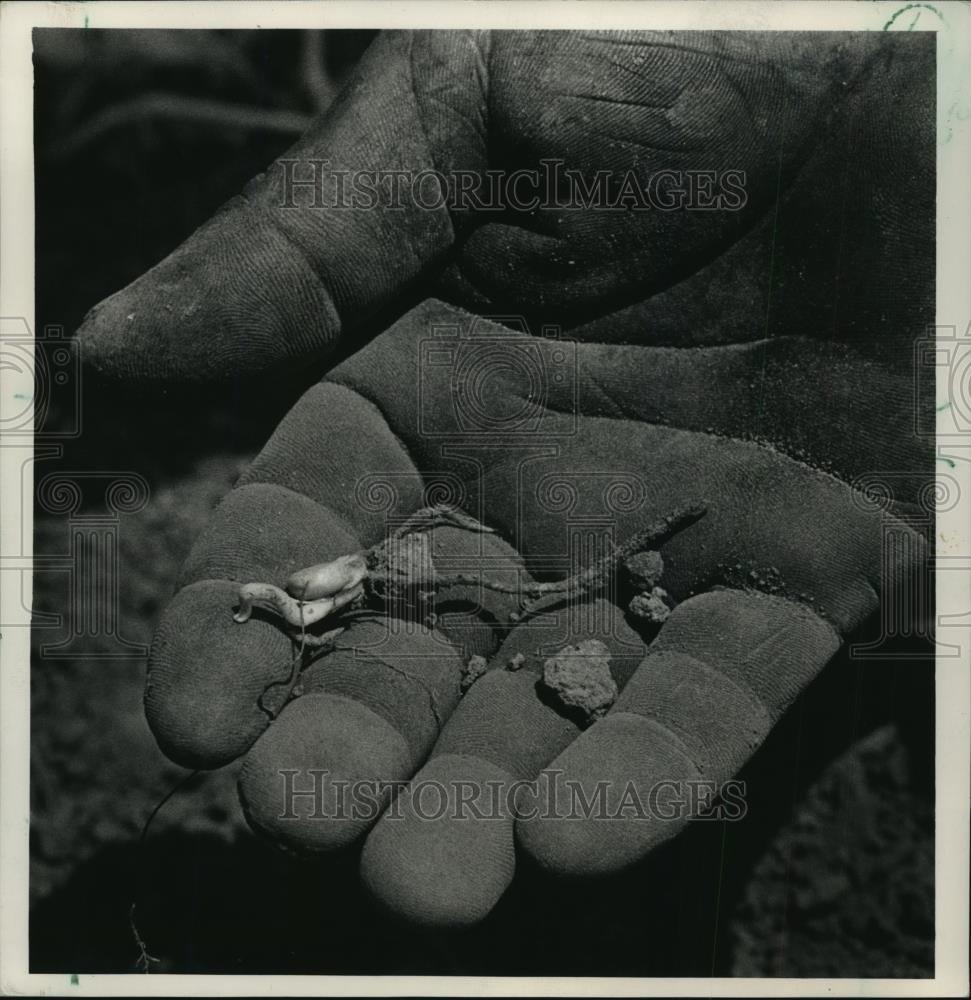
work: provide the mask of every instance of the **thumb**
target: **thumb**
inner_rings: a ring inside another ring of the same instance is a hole
[[[400,184],[399,209],[384,211],[394,194],[372,184],[354,204],[347,205],[353,184],[406,171],[409,177],[434,166],[430,136],[449,144],[455,119],[452,110],[425,111],[412,80],[412,67],[430,62],[412,50],[432,43],[405,33],[381,35],[366,53],[350,83],[334,105],[302,139],[162,262],[90,311],[81,328],[86,360],[107,376],[153,381],[207,381],[256,373],[283,363],[296,364],[332,351],[346,328],[386,305],[453,243],[452,223],[443,198],[415,202],[412,185]]]

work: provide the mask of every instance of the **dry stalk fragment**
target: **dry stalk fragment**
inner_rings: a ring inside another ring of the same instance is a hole
[[[481,533],[493,530],[463,512],[442,504],[420,509],[380,543],[371,548],[299,570],[288,579],[285,590],[270,583],[248,582],[239,589],[239,605],[233,617],[239,624],[248,621],[256,604],[263,604],[278,614],[296,642],[299,637],[301,648],[327,648],[342,629],[335,620],[324,634],[307,630],[336,617],[340,611],[369,607],[378,611],[396,601],[417,613],[429,625],[436,619],[430,602],[438,589],[450,586],[477,586],[521,598],[521,610],[509,617],[518,622],[539,610],[544,599],[560,594],[571,601],[604,590],[622,564],[631,580],[644,589],[629,608],[633,614],[658,623],[668,611],[656,583],[664,568],[656,548],[678,531],[688,527],[706,514],[704,505],[696,504],[683,507],[643,528],[588,568],[565,580],[508,584],[475,573],[437,574],[432,559],[430,530],[443,525]]]

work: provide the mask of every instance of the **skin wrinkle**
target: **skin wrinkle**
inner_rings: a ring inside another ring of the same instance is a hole
[[[878,607],[880,602],[880,595],[878,587],[871,579],[869,574],[865,573],[860,576],[859,581],[869,592],[868,596],[870,606],[874,608]],[[905,524],[892,515],[888,515],[889,520],[896,526]],[[907,525],[908,531],[920,538],[920,535]]]
[[[713,33],[704,35],[706,44],[694,50],[689,45],[672,43],[670,37],[660,36],[649,42],[644,39],[613,35],[591,36],[596,38],[595,50],[603,50],[606,61],[612,47],[625,51],[624,47],[636,46],[648,54],[652,48],[662,50],[668,48],[676,52],[691,52],[693,58],[705,58],[709,63],[716,64],[720,61],[727,65],[731,62],[740,65],[751,63],[764,73],[767,80],[771,79],[771,73],[778,77],[778,70],[770,63],[766,64],[765,59],[746,59],[745,54],[727,53],[718,49],[727,45],[726,36]],[[465,45],[472,45],[478,56],[474,70],[481,85],[482,67],[486,60],[496,63],[496,70],[510,72],[514,78],[512,82],[520,86],[525,86],[529,80],[518,80],[515,61],[534,52],[541,57],[551,45],[560,45],[553,34],[538,38],[533,45],[522,43],[518,34],[515,41],[510,40],[512,36],[496,36],[499,41],[492,39],[491,35],[485,35],[483,44],[488,46],[487,56],[483,60],[480,48],[475,42],[483,36],[466,36],[460,43],[461,51],[466,52]],[[877,64],[877,60],[889,59],[893,53],[887,45],[871,55],[868,49],[863,50],[863,59],[854,58],[854,52],[844,48],[835,52],[832,58],[827,56],[826,68],[839,72],[848,79],[838,82],[836,95],[841,105],[843,96],[857,88],[860,76],[859,67],[864,61],[867,68]],[[412,46],[410,53],[410,74],[413,82],[417,82],[423,65],[420,59],[421,52]],[[596,273],[591,295],[597,293],[598,289],[608,296],[612,290]],[[409,53],[405,48],[405,41],[401,39],[396,48],[387,50],[394,59]],[[555,83],[559,77],[554,63],[546,67],[548,71],[543,83]],[[587,60],[582,69],[588,73],[590,61],[597,53],[583,52],[581,47],[580,58]],[[542,130],[542,123],[527,122],[529,137]],[[801,81],[806,75],[805,58],[795,67]],[[508,126],[514,129],[521,125],[510,112]],[[171,261],[171,268],[177,270],[185,265],[183,260]],[[490,114],[486,117],[490,127],[496,127],[495,116]],[[475,103],[475,82],[472,83],[470,106]],[[436,152],[440,153],[442,144],[448,137],[444,133],[439,138],[439,148]],[[356,92],[366,93],[366,88],[358,81]],[[487,103],[496,103],[493,94],[487,93]],[[577,46],[570,48],[567,54],[573,56],[577,55]],[[499,55],[508,55],[502,65],[498,64]],[[326,129],[320,133],[320,142],[326,141]],[[424,126],[428,124],[427,116],[418,123]],[[513,297],[519,298],[519,291],[513,288]],[[489,90],[494,89],[493,81],[489,79]],[[783,62],[781,57],[775,57],[775,63]],[[545,298],[545,293],[537,292],[539,298]],[[828,39],[825,43],[828,49],[832,45]],[[410,259],[411,255],[405,250],[405,257]],[[633,73],[629,67],[624,67],[626,72]],[[815,129],[812,134],[817,135],[819,130]],[[114,358],[112,363],[121,365]],[[721,86],[728,87],[727,80]],[[737,113],[742,114],[740,105]],[[813,93],[819,88],[811,88]],[[401,83],[396,77],[395,83]],[[369,236],[379,234],[363,234]],[[617,83],[616,77],[612,83]],[[742,88],[745,93],[748,88]],[[551,292],[551,299],[555,293]]]
[[[628,714],[638,716],[650,722],[673,738],[684,755],[701,774],[708,774],[711,770],[712,761],[704,755],[706,751],[703,738],[696,733],[692,735],[691,731],[677,721],[658,715],[651,705],[639,706],[637,711],[623,708],[616,710],[618,714]],[[746,701],[755,711],[755,718],[757,722],[764,725],[765,730],[769,731],[774,723],[772,714],[767,709],[763,701],[754,694],[750,694]],[[727,679],[737,690],[742,690],[730,676],[719,673],[719,678]],[[693,746],[698,746],[698,758],[689,748]],[[702,661],[693,661],[705,666]],[[615,713],[608,713],[608,719]],[[671,695],[678,693],[676,688]],[[715,672],[706,667],[709,672]]]
[[[486,126],[480,121],[476,121],[441,95],[451,93],[449,89],[443,87],[436,91],[426,89],[423,93],[423,97],[436,103],[443,107],[463,121],[479,134],[481,139],[486,140]]]
[[[723,63],[752,67],[761,72],[778,79],[778,70],[771,64],[752,59],[747,59],[724,51],[725,40],[716,33],[713,37],[714,50],[708,52],[672,43],[653,42],[649,44],[656,48],[664,48],[693,53],[711,63],[721,79],[726,81],[739,98],[750,123],[761,135],[766,131],[758,126],[750,102],[744,91]],[[633,76],[639,74],[615,60],[610,60],[614,65],[629,71]],[[679,93],[677,99],[669,108],[673,108],[685,93],[683,88]],[[621,44],[639,44],[634,42]]]
[[[304,262],[310,272],[316,276],[333,311],[333,316],[337,319],[338,325],[334,335],[340,335],[340,317],[332,297],[326,275],[322,273],[319,264],[315,263],[310,252],[297,237],[283,226],[275,212],[267,208],[258,201],[248,198],[244,193],[239,196],[250,210],[264,220],[283,237],[289,247],[293,249]]]
[[[676,153],[682,153],[702,148],[707,144],[702,140],[686,141],[680,145],[672,145],[662,144],[654,140],[642,141],[634,139],[624,139],[598,129],[590,129],[591,134],[607,140],[622,147],[650,153],[656,151]]]
[[[336,320],[336,333],[340,331],[340,323],[329,291],[320,278],[304,250],[271,218],[271,227],[282,239],[286,248],[296,250],[298,258],[305,264],[308,274],[316,280],[317,288],[322,294],[322,303],[327,311],[325,320]],[[254,323],[251,316],[243,317],[237,312],[226,308],[227,326],[238,327],[247,321],[246,334],[249,344],[255,344],[261,341],[268,344],[274,343],[276,338],[259,323]],[[280,302],[266,289],[257,284],[246,286],[246,294],[272,315],[278,316],[280,328],[286,327],[286,316]],[[255,218],[263,218],[267,216],[256,204],[244,194],[239,194],[223,209],[227,214],[242,207],[251,212]],[[193,272],[180,260],[177,265],[177,272],[180,278],[186,278],[191,284]],[[169,289],[174,292],[180,291],[178,281],[162,282],[159,287]],[[215,308],[218,317],[221,304],[217,302]],[[161,268],[167,261],[163,261],[155,267]],[[320,319],[314,318],[313,322],[319,325]],[[193,302],[192,307],[194,312],[197,302]],[[305,354],[308,345],[303,345]]]
[[[564,91],[551,91],[553,96],[566,98],[571,100],[586,101],[625,108],[632,107],[648,111],[669,111],[676,102],[654,103],[632,99],[625,99],[592,93],[583,93]],[[680,92],[677,99],[680,99]]]
[[[612,53],[608,53],[604,60],[607,64],[627,75],[636,79],[640,83],[644,80],[640,71],[640,67],[633,67],[616,58]],[[683,88],[677,92],[679,99],[683,92]]]
[[[704,765],[704,761],[699,762],[695,758],[690,748],[691,744],[687,742],[678,731],[676,724],[652,714],[621,709],[617,711],[611,710],[604,718],[618,720],[629,717],[630,721],[636,720],[642,720],[650,727],[663,734],[667,743],[700,773],[705,773],[707,769]]]
[[[644,286],[614,289],[608,297],[601,299],[599,308],[583,305],[576,312],[579,317],[575,325],[585,325],[606,317],[620,309],[638,305],[649,299],[663,294],[697,277],[716,263],[728,251],[748,236],[775,211],[775,202],[767,196],[762,214],[753,213],[738,230],[726,234],[725,240],[714,243],[704,256],[685,257],[683,262],[692,264],[691,268],[678,276],[662,287],[655,288],[646,295]],[[489,273],[477,255],[462,253],[465,247],[479,231],[485,231],[500,224],[485,222],[472,231],[455,249],[455,257],[460,278],[483,303],[493,303],[502,292],[502,281],[489,282]],[[559,253],[583,253],[573,249],[572,235],[568,233],[552,233],[542,231],[556,224],[548,213],[541,212],[533,216],[514,216],[515,221],[503,220],[507,228],[521,230],[549,242],[547,256],[556,260]],[[780,198],[796,180],[803,165],[798,164],[793,169],[788,183],[783,182]],[[649,262],[636,255],[630,259]],[[611,264],[604,264],[603,268],[608,270]]]
[[[392,427],[380,405],[374,398],[366,394],[351,379],[334,377],[333,372],[324,380],[328,383],[340,386],[354,393],[374,407],[388,428],[389,432],[404,451],[415,469],[416,475],[423,478],[415,461],[414,450],[397,433]],[[512,545],[511,539],[505,535],[500,526],[488,525],[501,539]],[[502,455],[491,464],[481,467],[481,473],[487,473],[496,468],[503,460]],[[464,485],[476,481],[479,474],[478,469],[465,477],[461,477]],[[469,513],[475,515],[474,511],[466,511]]]
[[[584,384],[590,384],[596,389],[600,396],[608,405],[613,412],[610,414],[598,414],[604,416],[608,416],[612,419],[632,419],[629,413],[625,412],[623,404],[616,400],[612,399],[602,384],[596,373],[591,370],[583,371],[584,380]]]
[[[422,136],[432,170],[438,170],[435,154],[423,117],[421,107],[422,101],[416,81],[414,58],[415,34],[410,32],[407,58],[409,71],[409,84],[411,95],[416,107],[416,118],[421,129]],[[455,227],[450,213],[447,209],[445,213],[449,223],[449,245],[454,245],[455,237]]]
[[[778,646],[785,648],[786,644],[785,640],[788,630],[785,626],[778,626],[772,633],[762,639],[748,650],[748,660],[744,666],[747,667],[750,660],[763,660],[762,651],[769,651]],[[832,656],[842,647],[843,641],[840,634],[828,618],[808,606],[797,598],[785,598],[790,603],[795,604],[802,608],[811,610],[816,618],[826,626],[836,644]]]
[[[739,693],[744,701],[752,703],[755,708],[762,710],[771,721],[771,715],[763,700],[745,681],[743,676],[738,676],[719,669],[704,661],[674,649],[663,648],[658,651],[662,655],[669,652],[673,652],[690,660],[705,674],[725,681]],[[680,681],[678,687],[682,686]],[[647,658],[649,661],[650,653]]]
[[[487,110],[489,106],[489,83],[490,73],[489,69],[492,50],[492,31],[469,31],[462,36],[468,40],[473,53],[477,81],[479,86],[482,108]],[[483,55],[482,47],[479,43],[479,39],[484,39],[488,51]]]
[[[373,663],[377,663],[414,684],[426,695],[438,731],[440,732],[444,724],[445,720],[442,715],[434,692],[422,677],[411,674],[404,668],[390,663],[382,657],[368,653],[367,659]],[[354,652],[354,646],[343,646],[337,648],[343,648]],[[318,662],[326,661],[326,655],[320,657]],[[453,644],[447,643],[454,650]]]
[[[582,38],[604,44],[621,45],[643,49],[664,49],[695,56],[707,61],[726,61],[742,66],[750,66],[761,72],[769,73],[778,78],[780,74],[777,65],[766,60],[747,57],[725,50],[726,41],[724,37],[725,31],[704,32],[715,47],[709,50],[695,47],[679,42],[660,41],[655,37],[648,39],[605,38],[599,34],[581,33]]]
[[[726,82],[739,99],[748,121],[753,130],[761,135],[765,135],[765,129],[759,127],[758,122],[754,114],[750,101],[743,88],[735,79],[727,69],[719,61],[718,68],[720,79]]]

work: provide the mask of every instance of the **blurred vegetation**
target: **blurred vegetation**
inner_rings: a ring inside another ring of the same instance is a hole
[[[38,320],[74,328],[89,307],[157,262],[294,140],[315,114],[326,107],[370,39],[370,32],[68,30],[39,28],[35,33],[35,149],[37,178]]]
[[[88,309],[156,264],[293,142],[313,117],[329,104],[374,34],[366,31],[244,31],[36,29],[35,36],[36,331],[55,324],[74,332]],[[193,398],[180,391],[177,400],[145,397],[122,386],[96,385],[87,372],[82,397],[85,434],[69,444],[65,462],[71,467],[129,468],[150,476],[187,471],[198,457],[221,450],[247,454],[259,446],[312,373],[262,385],[258,394],[236,385]],[[56,432],[72,402],[55,396],[45,430]],[[121,412],[129,433],[112,433]]]

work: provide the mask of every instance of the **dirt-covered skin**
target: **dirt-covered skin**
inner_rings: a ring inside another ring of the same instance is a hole
[[[384,937],[364,956],[354,933],[372,925],[354,886],[356,855],[319,868],[285,870],[244,836],[232,852],[208,850],[205,836],[161,850],[154,946],[175,967],[354,968],[358,971],[531,971],[556,954],[559,972],[707,973],[730,969],[729,913],[749,865],[725,848],[747,845],[750,856],[802,789],[786,760],[828,743],[835,716],[870,702],[844,688],[799,730],[817,683],[804,687],[877,602],[880,511],[859,509],[851,484],[858,473],[890,468],[913,473],[897,499],[913,499],[926,472],[926,450],[911,435],[912,341],[932,306],[933,140],[906,138],[932,118],[933,80],[916,37],[828,49],[819,66],[787,38],[754,53],[707,37],[699,48],[660,38],[643,47],[620,38],[606,81],[610,108],[587,113],[588,83],[602,84],[603,38],[520,38],[489,49],[487,91],[482,89],[480,39],[392,40],[369,59],[336,111],[299,149],[340,149],[352,166],[422,164],[430,150],[441,166],[481,163],[480,110],[510,145],[501,165],[511,168],[549,151],[591,163],[689,166],[709,147],[726,154],[721,166],[752,166],[748,211],[709,226],[693,215],[522,220],[365,215],[346,221],[292,214],[285,234],[261,213],[276,195],[272,170],[239,201],[161,267],[93,313],[84,338],[99,371],[177,385],[236,369],[257,375],[278,364],[367,348],[307,394],[195,541],[165,622],[171,656],[155,658],[149,715],[165,750],[182,762],[214,766],[247,748],[267,723],[255,705],[287,644],[263,628],[247,628],[243,650],[216,619],[241,579],[277,578],[377,539],[389,514],[350,499],[361,453],[394,485],[401,513],[422,503],[422,487],[443,468],[416,417],[429,417],[432,431],[452,432],[445,410],[425,411],[400,374],[418,361],[417,343],[438,316],[472,322],[468,311],[554,315],[577,342],[577,433],[551,465],[574,475],[632,469],[647,483],[646,504],[658,514],[697,490],[715,502],[711,517],[664,550],[673,598],[682,602],[651,650],[660,669],[628,683],[616,708],[576,751],[601,771],[636,758],[654,769],[686,765],[667,739],[632,756],[629,735],[660,732],[652,713],[687,742],[690,762],[731,772],[769,735],[747,766],[780,812],[726,829],[692,825],[617,881],[563,891],[529,861],[593,874],[603,858],[598,846],[528,839],[520,877],[513,881],[508,830],[495,864],[438,866],[438,882],[414,878],[429,851],[373,853],[364,873],[395,910],[454,923],[489,917],[464,947],[443,947],[437,936]],[[493,773],[500,758],[521,774],[573,730],[543,730],[526,669],[482,677],[459,702],[461,660],[411,696],[404,719],[357,712],[394,752],[395,773],[417,765],[448,708],[458,703],[436,761],[458,779]],[[514,543],[504,555],[537,565],[563,541],[538,506],[517,524],[517,458],[478,451],[486,481],[462,474],[463,499]],[[79,869],[38,920],[49,929],[83,927],[114,854]],[[272,789],[258,780],[309,740],[315,716],[305,710],[298,726],[276,728],[250,752],[249,804]],[[341,897],[341,926],[327,912],[283,926],[279,938],[259,914],[296,913],[309,883]],[[180,925],[202,894],[227,932],[222,938]],[[484,871],[476,906],[459,914],[427,905],[465,900],[466,877]],[[501,411],[521,405],[525,387],[514,378],[495,387]],[[604,947],[561,955],[580,921]],[[433,854],[462,861],[454,829],[440,829]],[[639,857],[652,842],[613,844],[612,865]],[[567,416],[568,387],[548,396],[554,427]],[[371,705],[393,716],[387,696],[404,684],[375,687]],[[402,290],[425,301],[397,320]],[[893,974],[893,958],[872,955],[873,974]],[[547,468],[534,466],[525,495],[536,496]],[[621,531],[637,530],[643,509],[617,518]],[[405,114],[391,102],[411,72]],[[845,744],[860,734],[859,712],[841,734]],[[130,722],[133,700],[128,690],[117,712]],[[469,74],[442,78],[442,66],[465,67]],[[376,129],[363,108],[394,125]],[[484,697],[501,685],[505,704]],[[599,490],[580,490],[581,507]],[[879,701],[890,681],[868,692]],[[696,596],[714,583],[730,589]]]
[[[161,972],[205,971],[483,973],[595,972],[595,955],[564,955],[549,965],[553,951],[524,946],[542,928],[585,927],[591,945],[609,951],[630,940],[629,974],[705,975],[712,971],[712,945],[685,953],[683,939],[653,950],[642,947],[647,935],[664,942],[665,928],[686,904],[712,906],[720,838],[695,838],[684,856],[699,874],[663,891],[663,870],[629,874],[631,900],[614,885],[599,895],[551,895],[546,909],[535,911],[537,886],[529,879],[496,920],[449,946],[379,921],[359,893],[353,868],[343,857],[316,873],[342,900],[339,920],[306,898],[307,869],[269,851],[249,832],[238,812],[233,766],[191,782],[158,813],[146,852],[135,848],[142,823],[162,795],[186,772],[161,756],[145,723],[142,703],[144,664],[96,660],[35,664],[32,686],[32,966],[38,971],[132,971],[138,955],[127,919],[137,875],[143,880],[137,921]],[[790,783],[784,796],[796,796],[794,818],[783,826],[789,798],[768,822],[760,815],[731,828],[714,971],[739,975],[928,975],[932,969],[933,797],[894,728],[882,728],[827,769],[804,797]],[[191,476],[158,482],[149,508],[122,521],[122,634],[133,641],[148,642],[151,620],[171,591],[181,559],[239,466],[229,457],[208,463]],[[62,521],[38,523],[38,552],[62,552],[67,535]],[[54,578],[37,575],[37,609],[50,611],[64,598]],[[294,955],[293,945],[324,937],[334,946]],[[263,874],[242,883],[239,865]],[[260,917],[267,906],[275,908],[272,927]],[[34,642],[61,638],[38,630]],[[106,649],[93,641],[85,651],[95,655]],[[753,851],[755,863],[735,867]]]

